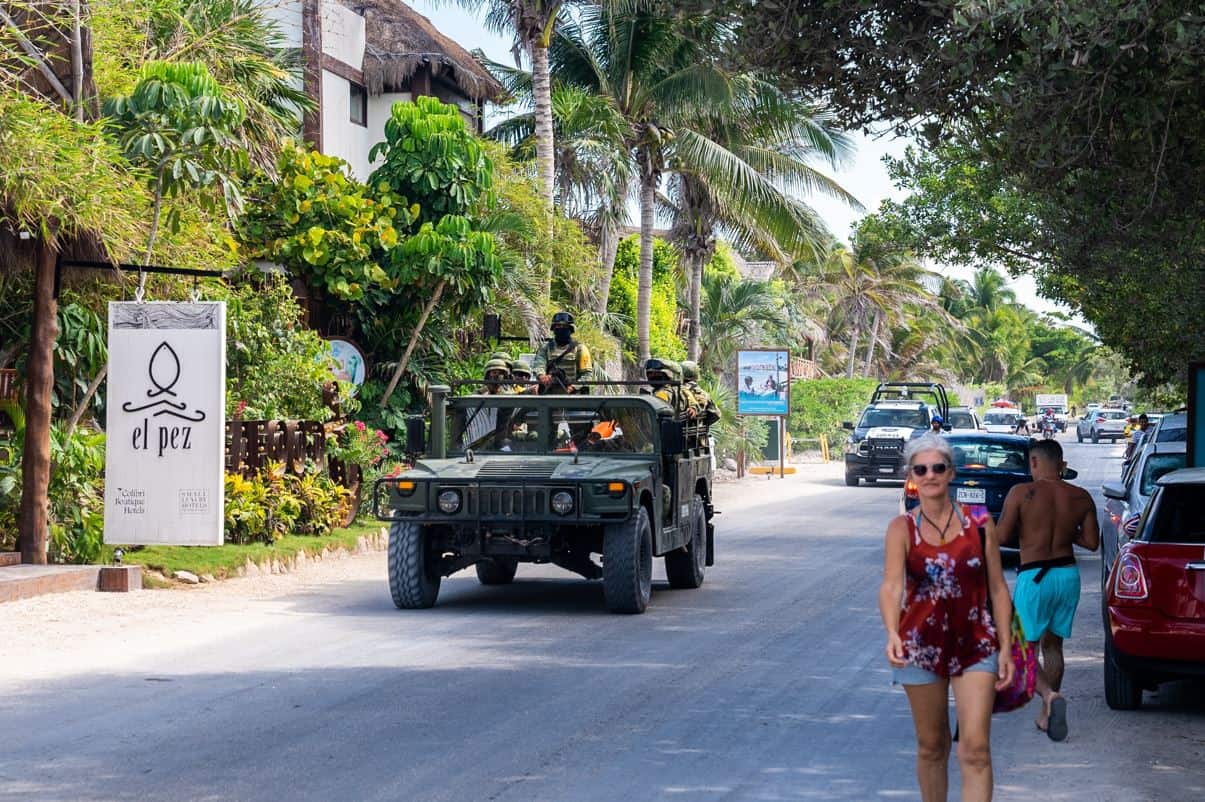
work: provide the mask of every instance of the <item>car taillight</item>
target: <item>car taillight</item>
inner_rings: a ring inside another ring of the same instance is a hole
[[[1123,551],[1118,558],[1118,562],[1115,572],[1116,576],[1114,590],[1116,598],[1120,600],[1136,601],[1145,599],[1148,595],[1148,585],[1141,561],[1138,556],[1129,551]]]
[[[1099,422],[1105,422],[1106,419],[1103,417],[1098,417],[1095,422],[1101,423]]]
[[[908,479],[905,484],[904,489],[904,494],[906,499],[918,499],[919,497],[918,486],[910,479]]]

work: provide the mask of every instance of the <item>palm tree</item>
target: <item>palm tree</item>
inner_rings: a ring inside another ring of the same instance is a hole
[[[703,267],[714,251],[717,230],[725,233],[738,247],[770,254],[781,262],[815,258],[824,251],[830,236],[814,213],[794,196],[814,190],[838,197],[857,207],[857,201],[830,179],[816,170],[810,162],[819,157],[834,165],[850,152],[845,137],[831,129],[831,119],[808,105],[783,95],[777,88],[750,76],[739,76],[734,83],[740,88],[734,103],[714,109],[681,132],[675,147],[671,191],[675,222],[671,234],[682,255],[682,270],[688,285],[688,354],[696,359],[699,352],[699,298]]]
[[[760,332],[777,333],[784,327],[784,316],[780,299],[768,283],[738,279],[726,274],[708,274],[703,277],[701,288],[700,319],[702,328],[708,333],[697,357],[703,372],[720,372],[730,361],[736,350]]]
[[[553,206],[555,191],[555,173],[553,119],[549,62],[549,47],[565,0],[454,0],[461,7],[475,11],[485,8],[485,26],[493,31],[514,36],[514,53],[518,64],[520,53],[526,54],[532,63],[531,84],[534,105],[534,123],[537,170],[542,196],[551,210]]]

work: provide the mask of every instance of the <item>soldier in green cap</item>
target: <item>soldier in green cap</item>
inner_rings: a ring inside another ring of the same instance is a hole
[[[720,413],[717,406],[708,393],[698,383],[699,372],[697,363],[693,361],[682,361],[683,389],[690,395],[690,400],[696,411],[696,416],[704,425],[711,426],[720,419]]]
[[[540,386],[540,392],[549,394],[588,393],[588,387],[576,386],[580,382],[590,381],[593,377],[592,359],[588,348],[572,337],[575,328],[573,314],[562,311],[554,314],[551,323],[553,338],[547,341],[536,354],[531,367]]]
[[[523,359],[515,359],[510,361],[510,377],[516,383],[510,391],[516,394],[520,394],[535,393],[539,386],[532,383],[533,379],[533,373],[531,368],[527,361]]]
[[[505,383],[510,380],[510,367],[507,359],[494,354],[486,363],[484,370],[484,378],[485,382],[480,393],[492,395],[503,394],[509,391],[509,386]]]

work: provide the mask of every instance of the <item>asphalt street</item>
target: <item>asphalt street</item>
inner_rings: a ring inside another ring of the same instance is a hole
[[[847,489],[838,465],[804,466],[801,476],[720,485],[716,564],[699,591],[672,591],[660,580],[645,616],[615,616],[604,611],[601,586],[550,567],[522,566],[512,587],[480,587],[470,569],[446,581],[436,609],[404,612],[393,609],[385,583],[384,555],[372,555],[362,576],[336,585],[303,586],[283,604],[248,601],[241,625],[229,634],[193,643],[187,632],[137,645],[135,664],[98,670],[84,660],[66,675],[9,677],[0,682],[0,800],[796,800],[917,799],[910,718],[903,691],[891,686],[876,603],[884,528],[900,502],[898,483]],[[1142,711],[1115,714],[1104,705],[1098,558],[1082,556],[1083,600],[1067,653],[1071,738],[1058,745],[1034,730],[1035,706],[995,718],[992,736],[998,799],[1184,801],[1205,799],[1205,692],[1182,684],[1148,695]],[[1121,446],[1079,446],[1064,435],[1069,461],[1092,492],[1119,471]]]

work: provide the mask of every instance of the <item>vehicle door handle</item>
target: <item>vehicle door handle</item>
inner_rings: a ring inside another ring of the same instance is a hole
[[[1205,561],[1199,561],[1197,562],[1190,562],[1185,565],[1185,570],[1188,571],[1198,570],[1201,571],[1205,571]]]

